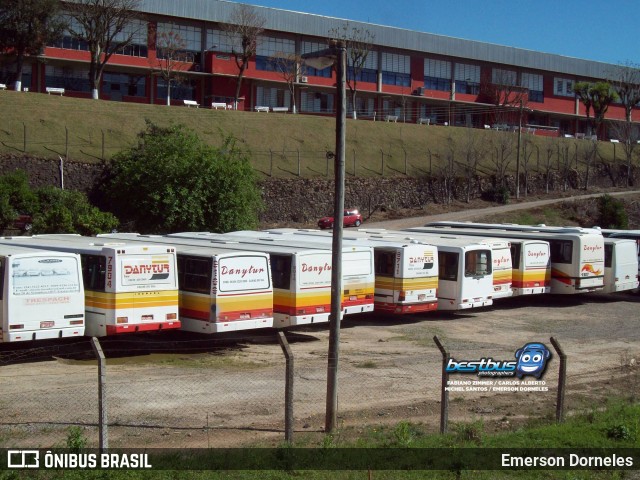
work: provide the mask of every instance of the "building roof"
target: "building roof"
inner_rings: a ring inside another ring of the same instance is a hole
[[[275,31],[326,38],[331,29],[341,27],[347,22],[353,27],[368,30],[375,38],[375,45],[384,48],[405,50],[429,54],[457,57],[462,59],[508,65],[534,70],[539,70],[590,78],[606,78],[615,65],[599,62],[464,39],[338,18],[267,7],[254,6],[255,10],[266,19],[265,29]],[[147,13],[212,22],[226,23],[238,3],[224,0],[142,0],[140,10]]]

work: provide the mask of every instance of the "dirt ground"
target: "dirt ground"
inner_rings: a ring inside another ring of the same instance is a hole
[[[437,432],[440,424],[440,397],[442,358],[432,338],[437,335],[455,360],[477,360],[486,356],[498,360],[513,360],[515,351],[528,342],[543,342],[551,349],[550,336],[558,341],[567,355],[566,415],[572,415],[603,406],[609,398],[640,398],[640,335],[638,310],[640,294],[631,293],[610,295],[534,296],[497,300],[493,307],[452,314],[433,312],[399,318],[377,314],[352,316],[344,321],[340,336],[338,437],[354,439],[405,421],[421,424],[429,431]],[[107,392],[110,447],[229,447],[245,445],[277,445],[284,441],[284,360],[274,332],[214,340],[165,332],[164,336],[146,336],[142,348],[130,339],[102,344],[109,359]],[[0,353],[0,447],[46,447],[64,445],[70,425],[81,425],[90,447],[97,445],[97,369],[88,346],[69,345]],[[542,380],[547,391],[511,392],[483,391],[450,392],[449,423],[480,422],[484,431],[500,431],[555,418],[556,410],[559,358],[554,352]],[[317,445],[323,441],[328,335],[326,324],[287,331],[294,358],[294,440]],[[404,219],[406,226],[424,225],[424,218]],[[475,380],[479,377],[457,374],[450,380]]]

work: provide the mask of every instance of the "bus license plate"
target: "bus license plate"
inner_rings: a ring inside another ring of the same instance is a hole
[[[41,321],[40,324],[40,328],[49,328],[54,327],[54,321]]]
[[[154,317],[152,316],[154,315],[142,315],[142,321],[152,321]]]
[[[239,318],[243,320],[250,319],[251,317],[252,316],[248,313],[242,313],[244,314],[240,314]]]
[[[418,300],[420,301],[424,301],[426,298],[426,294],[419,294],[418,296]]]
[[[357,296],[350,296],[349,299],[351,301],[355,301],[357,300]]]

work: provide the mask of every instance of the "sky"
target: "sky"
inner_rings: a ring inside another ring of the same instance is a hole
[[[640,18],[640,0],[415,0],[244,0],[243,3],[316,14],[466,39],[615,64],[631,63],[640,64],[640,36],[637,31]]]

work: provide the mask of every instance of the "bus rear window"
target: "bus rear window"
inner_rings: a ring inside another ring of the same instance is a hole
[[[572,241],[566,240],[551,240],[550,245],[551,261],[556,263],[572,264],[572,252],[573,246]]]
[[[485,276],[492,272],[491,267],[491,252],[488,250],[473,250],[465,253],[465,277]]]

